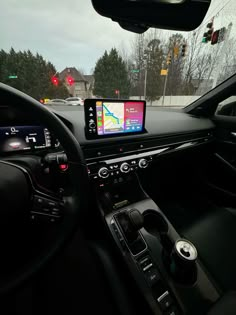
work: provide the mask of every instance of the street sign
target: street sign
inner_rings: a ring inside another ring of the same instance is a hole
[[[131,73],[139,73],[141,71],[138,69],[133,69],[132,68]]]
[[[168,70],[166,69],[161,69],[161,74],[160,72],[161,76],[165,76],[168,75]]]
[[[17,79],[19,77],[16,75],[9,75],[8,78],[11,79]]]

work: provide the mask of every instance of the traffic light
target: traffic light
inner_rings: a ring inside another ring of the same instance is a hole
[[[55,76],[54,75],[51,79],[51,80],[53,84],[53,85],[57,86],[59,82],[59,79]]]
[[[218,43],[219,38],[220,30],[215,31],[212,35],[211,40],[211,44],[214,45]]]
[[[173,49],[174,55],[174,56],[177,60],[179,53],[179,46],[175,45]]]
[[[209,43],[207,42],[211,41],[212,35],[214,30],[213,27],[213,20],[211,23],[210,21],[207,25],[208,30],[203,34],[202,42],[205,43]]]
[[[167,63],[166,61],[167,65],[170,65],[172,61],[172,57],[170,53],[169,53],[167,57]]]
[[[69,85],[73,85],[74,83],[74,78],[71,76],[67,76],[67,82]]]
[[[181,56],[184,57],[186,56],[187,44],[184,44],[182,45]]]
[[[115,94],[118,95],[119,94],[119,90],[117,90],[119,89],[115,90]]]

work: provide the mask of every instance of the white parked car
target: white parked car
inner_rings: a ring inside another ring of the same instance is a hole
[[[48,105],[67,105],[68,104],[66,100],[60,99],[52,99],[48,101],[47,104]]]
[[[78,97],[70,97],[64,100],[66,101],[68,105],[77,106],[83,106],[84,104],[84,100],[82,98]]]

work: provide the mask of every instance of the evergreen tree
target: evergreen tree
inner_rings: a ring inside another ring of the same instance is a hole
[[[116,98],[117,96],[115,92],[116,90],[120,90],[120,97],[128,97],[129,93],[130,85],[128,73],[125,62],[119,55],[116,49],[114,47],[109,53],[105,52],[103,56],[98,60],[96,64],[94,73],[95,79],[94,94],[106,98]]]
[[[56,69],[52,63],[48,62],[39,54],[33,55],[30,50],[21,52],[23,51],[16,52],[12,47],[8,53],[3,50],[0,51],[0,81],[13,87],[33,97],[38,100],[42,98],[66,98],[69,94],[65,86],[60,82],[58,86],[54,86],[51,81],[52,76],[56,74]],[[18,79],[12,79],[8,77],[11,75],[16,75]]]

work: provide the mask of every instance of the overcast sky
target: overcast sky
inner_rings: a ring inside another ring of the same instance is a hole
[[[116,23],[97,14],[93,8],[90,0],[6,0],[1,0],[0,5],[0,49],[9,50],[11,46],[16,50],[21,50],[30,49],[31,51],[40,53],[46,59],[52,62],[60,72],[67,66],[73,66],[84,69],[86,73],[90,73],[91,69],[94,68],[97,59],[104,53],[105,49],[110,49],[113,47],[121,48],[129,50],[131,41],[134,37],[133,33],[128,32],[124,30]],[[216,9],[214,13],[229,0],[212,0],[212,10]]]

